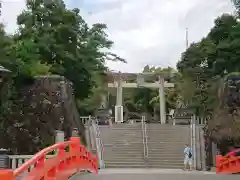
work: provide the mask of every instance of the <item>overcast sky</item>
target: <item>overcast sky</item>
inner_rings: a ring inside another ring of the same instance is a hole
[[[146,64],[151,65],[165,67],[170,66],[175,67],[176,63],[180,58],[181,53],[185,48],[185,29],[189,27],[189,41],[191,42],[199,40],[208,33],[213,24],[214,19],[223,13],[233,13],[233,7],[229,0],[65,0],[67,6],[71,8],[76,7],[80,8],[84,17],[90,24],[99,22],[106,23],[108,27],[108,33],[111,39],[115,43],[112,51],[116,53],[127,60],[128,64],[118,63],[107,63],[111,69],[124,72],[140,72]],[[8,32],[13,32],[16,28],[16,17],[24,8],[25,0],[3,0],[1,21],[6,25]]]

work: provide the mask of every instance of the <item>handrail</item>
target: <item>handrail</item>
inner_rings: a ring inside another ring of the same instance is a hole
[[[145,118],[143,115],[141,120],[142,130],[142,138],[143,148],[144,154],[144,158],[148,157],[147,156],[146,153],[147,155],[146,148],[146,142],[145,138],[146,140],[145,135],[145,124],[144,126],[145,122],[144,124]]]
[[[217,155],[216,158],[216,173],[219,174],[231,174],[240,173],[240,156],[225,156]]]
[[[91,119],[91,121],[93,129],[94,134],[96,141],[96,147],[98,158],[100,168],[104,168],[104,163],[103,154],[104,150],[103,149],[103,145],[102,140],[100,136],[100,131],[97,120],[93,119]]]
[[[7,180],[14,180],[21,176],[23,173],[28,172],[24,177],[24,180],[40,180],[45,179],[66,180],[72,175],[82,170],[88,170],[97,173],[98,171],[98,162],[97,157],[93,156],[91,153],[86,150],[85,146],[81,145],[79,137],[72,137],[69,141],[58,143],[52,146],[46,148],[39,152],[15,170],[11,169],[4,170],[0,170],[0,179]],[[54,151],[57,152],[56,156],[46,159],[46,155]],[[30,172],[27,171],[31,168]],[[64,149],[68,149],[67,151]]]
[[[144,127],[145,141],[146,155],[145,157],[147,158],[148,156],[148,141],[147,130],[147,126],[146,121],[144,116]]]

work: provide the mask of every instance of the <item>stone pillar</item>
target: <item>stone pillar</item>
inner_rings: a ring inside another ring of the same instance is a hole
[[[74,128],[72,131],[72,137],[79,137],[79,133],[77,128]]]
[[[105,94],[101,94],[101,101],[100,108],[105,109],[107,106],[107,95]]]
[[[123,113],[122,98],[122,90],[123,92],[122,82],[123,82],[121,78],[119,78],[117,82],[114,83],[117,83],[117,95],[116,99],[115,114],[115,122],[123,122]]]
[[[161,124],[165,124],[166,122],[166,115],[165,100],[164,85],[164,79],[160,77],[159,78],[159,85],[160,83],[159,91],[160,107],[160,120]]]
[[[59,130],[56,130],[55,133],[55,143],[65,142],[64,141],[64,132]]]
[[[117,95],[116,99],[117,97],[116,101],[116,105],[118,106],[122,106],[122,88],[123,90],[122,85],[123,82],[121,78],[120,77],[116,83],[117,83]]]
[[[200,143],[201,139],[200,135],[201,127],[197,126],[196,127],[196,133],[195,131],[196,135],[196,143],[195,141],[196,145],[195,144],[196,152],[196,168],[197,170],[201,170],[202,166],[201,159],[201,145]]]
[[[202,170],[205,171],[206,171],[206,159],[205,144],[204,131],[201,127],[200,135],[201,139],[200,141],[201,153],[201,160]]]
[[[193,168],[195,169],[197,164],[196,157],[196,118],[194,114],[191,118],[191,129],[190,127],[191,131],[191,146],[193,153],[193,158],[192,156],[193,162]]]
[[[138,74],[137,77],[137,83],[139,84],[144,83],[145,79],[144,81],[144,76],[140,74]]]

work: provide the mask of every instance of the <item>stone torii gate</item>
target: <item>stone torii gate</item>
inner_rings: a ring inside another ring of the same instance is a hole
[[[115,109],[115,122],[123,122],[123,108],[122,103],[123,97],[123,88],[139,88],[144,87],[154,89],[159,89],[160,105],[160,118],[161,124],[165,124],[166,122],[166,116],[165,97],[164,88],[173,88],[175,84],[166,82],[163,79],[169,77],[169,74],[163,73],[115,73],[113,72],[108,75],[113,77],[113,82],[109,83],[108,82],[108,87],[111,88],[116,88],[117,90],[116,102]],[[145,81],[147,78],[152,80],[155,79],[155,83],[150,83]],[[127,82],[130,78],[135,79],[138,81],[136,82]]]

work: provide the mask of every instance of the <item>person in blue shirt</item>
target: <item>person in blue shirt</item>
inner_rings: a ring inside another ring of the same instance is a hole
[[[184,153],[184,170],[187,170],[189,166],[189,170],[192,170],[192,150],[189,146],[189,144],[185,144]]]

